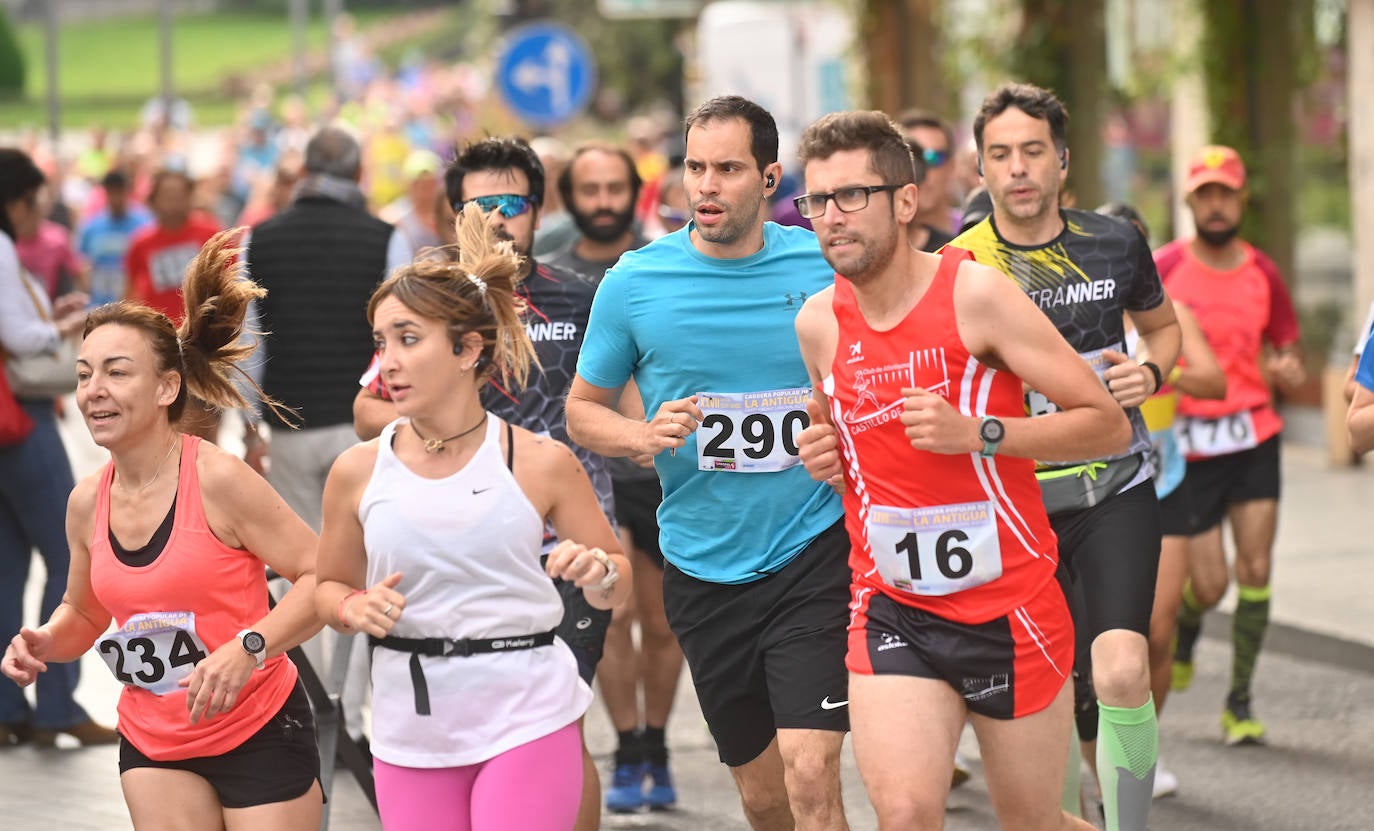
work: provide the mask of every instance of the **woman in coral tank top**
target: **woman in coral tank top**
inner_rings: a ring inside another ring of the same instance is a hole
[[[233,455],[179,429],[189,396],[225,408],[245,405],[229,374],[252,347],[238,343],[248,302],[264,293],[232,268],[234,231],[213,237],[189,267],[185,287],[186,315],[178,330],[164,314],[130,301],[105,306],[89,315],[77,368],[77,401],[93,439],[111,452],[111,463],[76,486],[68,503],[67,527],[72,563],[64,602],[40,629],[22,629],[7,648],[0,670],[23,687],[54,662],[74,661],[94,645],[124,688],[119,703],[121,785],[135,827],[295,829],[318,826],[322,809],[313,721],[296,669],[284,653],[320,629],[313,611],[315,536],[260,476]],[[268,610],[265,566],[292,581],[293,587],[272,612]]]

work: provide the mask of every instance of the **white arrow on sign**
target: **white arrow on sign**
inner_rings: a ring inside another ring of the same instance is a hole
[[[524,59],[517,64],[512,73],[512,81],[517,88],[528,94],[540,88],[548,89],[551,100],[551,110],[561,114],[570,110],[572,89],[571,68],[574,56],[568,44],[558,40],[550,42],[543,52],[543,60],[533,57]]]

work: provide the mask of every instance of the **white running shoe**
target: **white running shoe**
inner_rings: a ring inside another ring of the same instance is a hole
[[[1153,790],[1153,798],[1157,799],[1174,795],[1178,791],[1179,781],[1177,776],[1167,769],[1164,765],[1162,758],[1158,758],[1156,763]]]

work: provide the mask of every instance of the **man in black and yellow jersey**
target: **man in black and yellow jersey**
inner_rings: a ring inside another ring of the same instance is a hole
[[[1150,437],[1137,407],[1158,388],[1177,360],[1181,337],[1173,309],[1162,287],[1147,241],[1131,224],[1085,211],[1060,209],[1059,194],[1068,171],[1067,112],[1053,93],[1030,85],[1008,83],[985,98],[973,125],[980,166],[994,206],[992,215],[957,237],[951,244],[972,251],[979,262],[999,268],[1017,283],[1056,325],[1062,335],[1096,371],[1130,419],[1135,433],[1127,454],[1095,460],[1042,460],[1037,474],[1071,587],[1079,644],[1078,730],[1085,743],[1098,740],[1095,755],[1108,831],[1146,829],[1157,753],[1158,730],[1151,698],[1147,640],[1161,539],[1160,521],[1149,459]],[[1033,415],[1055,412],[1056,404],[1034,390],[1026,390],[1027,409]],[[1129,315],[1140,336],[1137,356],[1126,356],[1122,314]]]

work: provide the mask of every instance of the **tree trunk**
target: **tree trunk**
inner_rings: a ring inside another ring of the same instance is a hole
[[[1242,233],[1272,258],[1290,285],[1293,280],[1296,215],[1295,150],[1298,138],[1294,114],[1295,97],[1300,85],[1297,70],[1309,46],[1301,37],[1310,32],[1311,0],[1203,0],[1204,37],[1203,50],[1213,141],[1236,148],[1247,165],[1250,198]]]
[[[1055,92],[1068,110],[1070,117],[1067,140],[1071,156],[1067,187],[1080,207],[1092,209],[1102,201],[1100,166],[1103,154],[1102,133],[1106,87],[1106,42],[1104,0],[1022,0],[1022,30],[1012,49],[1010,64],[1014,76]]]
[[[942,4],[937,0],[866,0],[861,5],[860,21],[861,41],[866,47],[868,105],[894,116],[911,107],[927,109],[947,117],[952,116],[958,90],[947,83],[943,73],[939,19]]]

